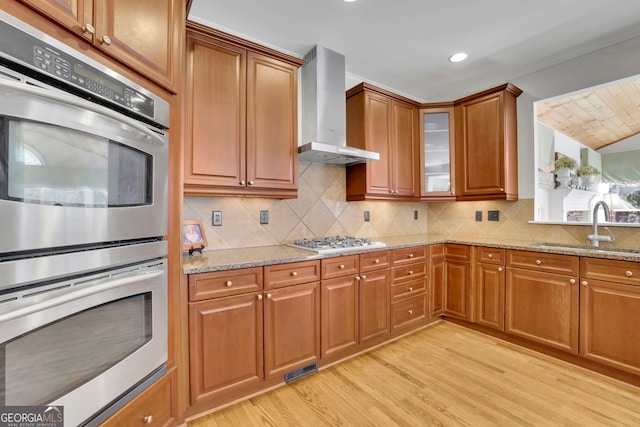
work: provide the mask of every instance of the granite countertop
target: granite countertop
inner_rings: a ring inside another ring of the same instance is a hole
[[[183,274],[191,274],[227,270],[325,258],[377,251],[441,243],[451,243],[551,253],[640,262],[640,249],[610,248],[604,246],[600,248],[528,241],[475,237],[465,238],[426,234],[386,237],[375,239],[386,244],[385,248],[366,249],[362,248],[338,254],[319,255],[313,252],[284,245],[205,251],[201,254],[183,256]]]

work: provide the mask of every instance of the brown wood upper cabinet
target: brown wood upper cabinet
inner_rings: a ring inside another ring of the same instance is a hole
[[[452,104],[451,106],[431,106],[420,110],[420,124],[421,146],[420,154],[421,190],[421,200],[455,200],[455,138],[454,109]]]
[[[511,84],[506,84],[460,100],[456,102],[455,112],[456,118],[456,146],[455,151],[456,169],[456,200],[482,200],[493,199],[518,200],[517,145],[517,129],[516,98],[523,92]]]
[[[184,190],[186,195],[238,195],[281,198],[297,198],[298,163],[297,158],[297,105],[298,69],[303,61],[190,22],[187,32],[187,70],[185,96],[185,116],[187,120],[185,128],[185,171]]]
[[[120,0],[20,0],[78,36],[86,40],[99,50],[175,93],[175,83],[174,62],[179,60],[180,34],[183,2],[176,0],[138,0],[134,1]]]
[[[347,201],[379,199],[386,200],[416,200],[418,193],[418,145],[415,133],[417,128],[417,111],[416,104],[410,100],[365,83],[361,84],[347,91],[347,145],[380,153],[380,160],[349,166],[346,171]]]

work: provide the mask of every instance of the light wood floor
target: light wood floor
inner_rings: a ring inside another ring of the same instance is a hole
[[[190,422],[188,427],[239,426],[519,426],[640,426],[640,389],[627,384],[453,324],[441,322],[410,336],[267,393]]]

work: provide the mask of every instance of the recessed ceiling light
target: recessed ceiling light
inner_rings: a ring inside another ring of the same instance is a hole
[[[344,2],[354,2],[357,0],[344,0]]]
[[[468,56],[467,54],[463,52],[459,52],[451,56],[449,59],[450,62],[460,62],[465,60]]]

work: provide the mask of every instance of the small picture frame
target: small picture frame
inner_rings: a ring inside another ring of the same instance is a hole
[[[195,251],[201,252],[207,245],[207,241],[205,232],[201,221],[195,220],[185,220],[183,223],[183,251],[188,251],[190,255]]]

